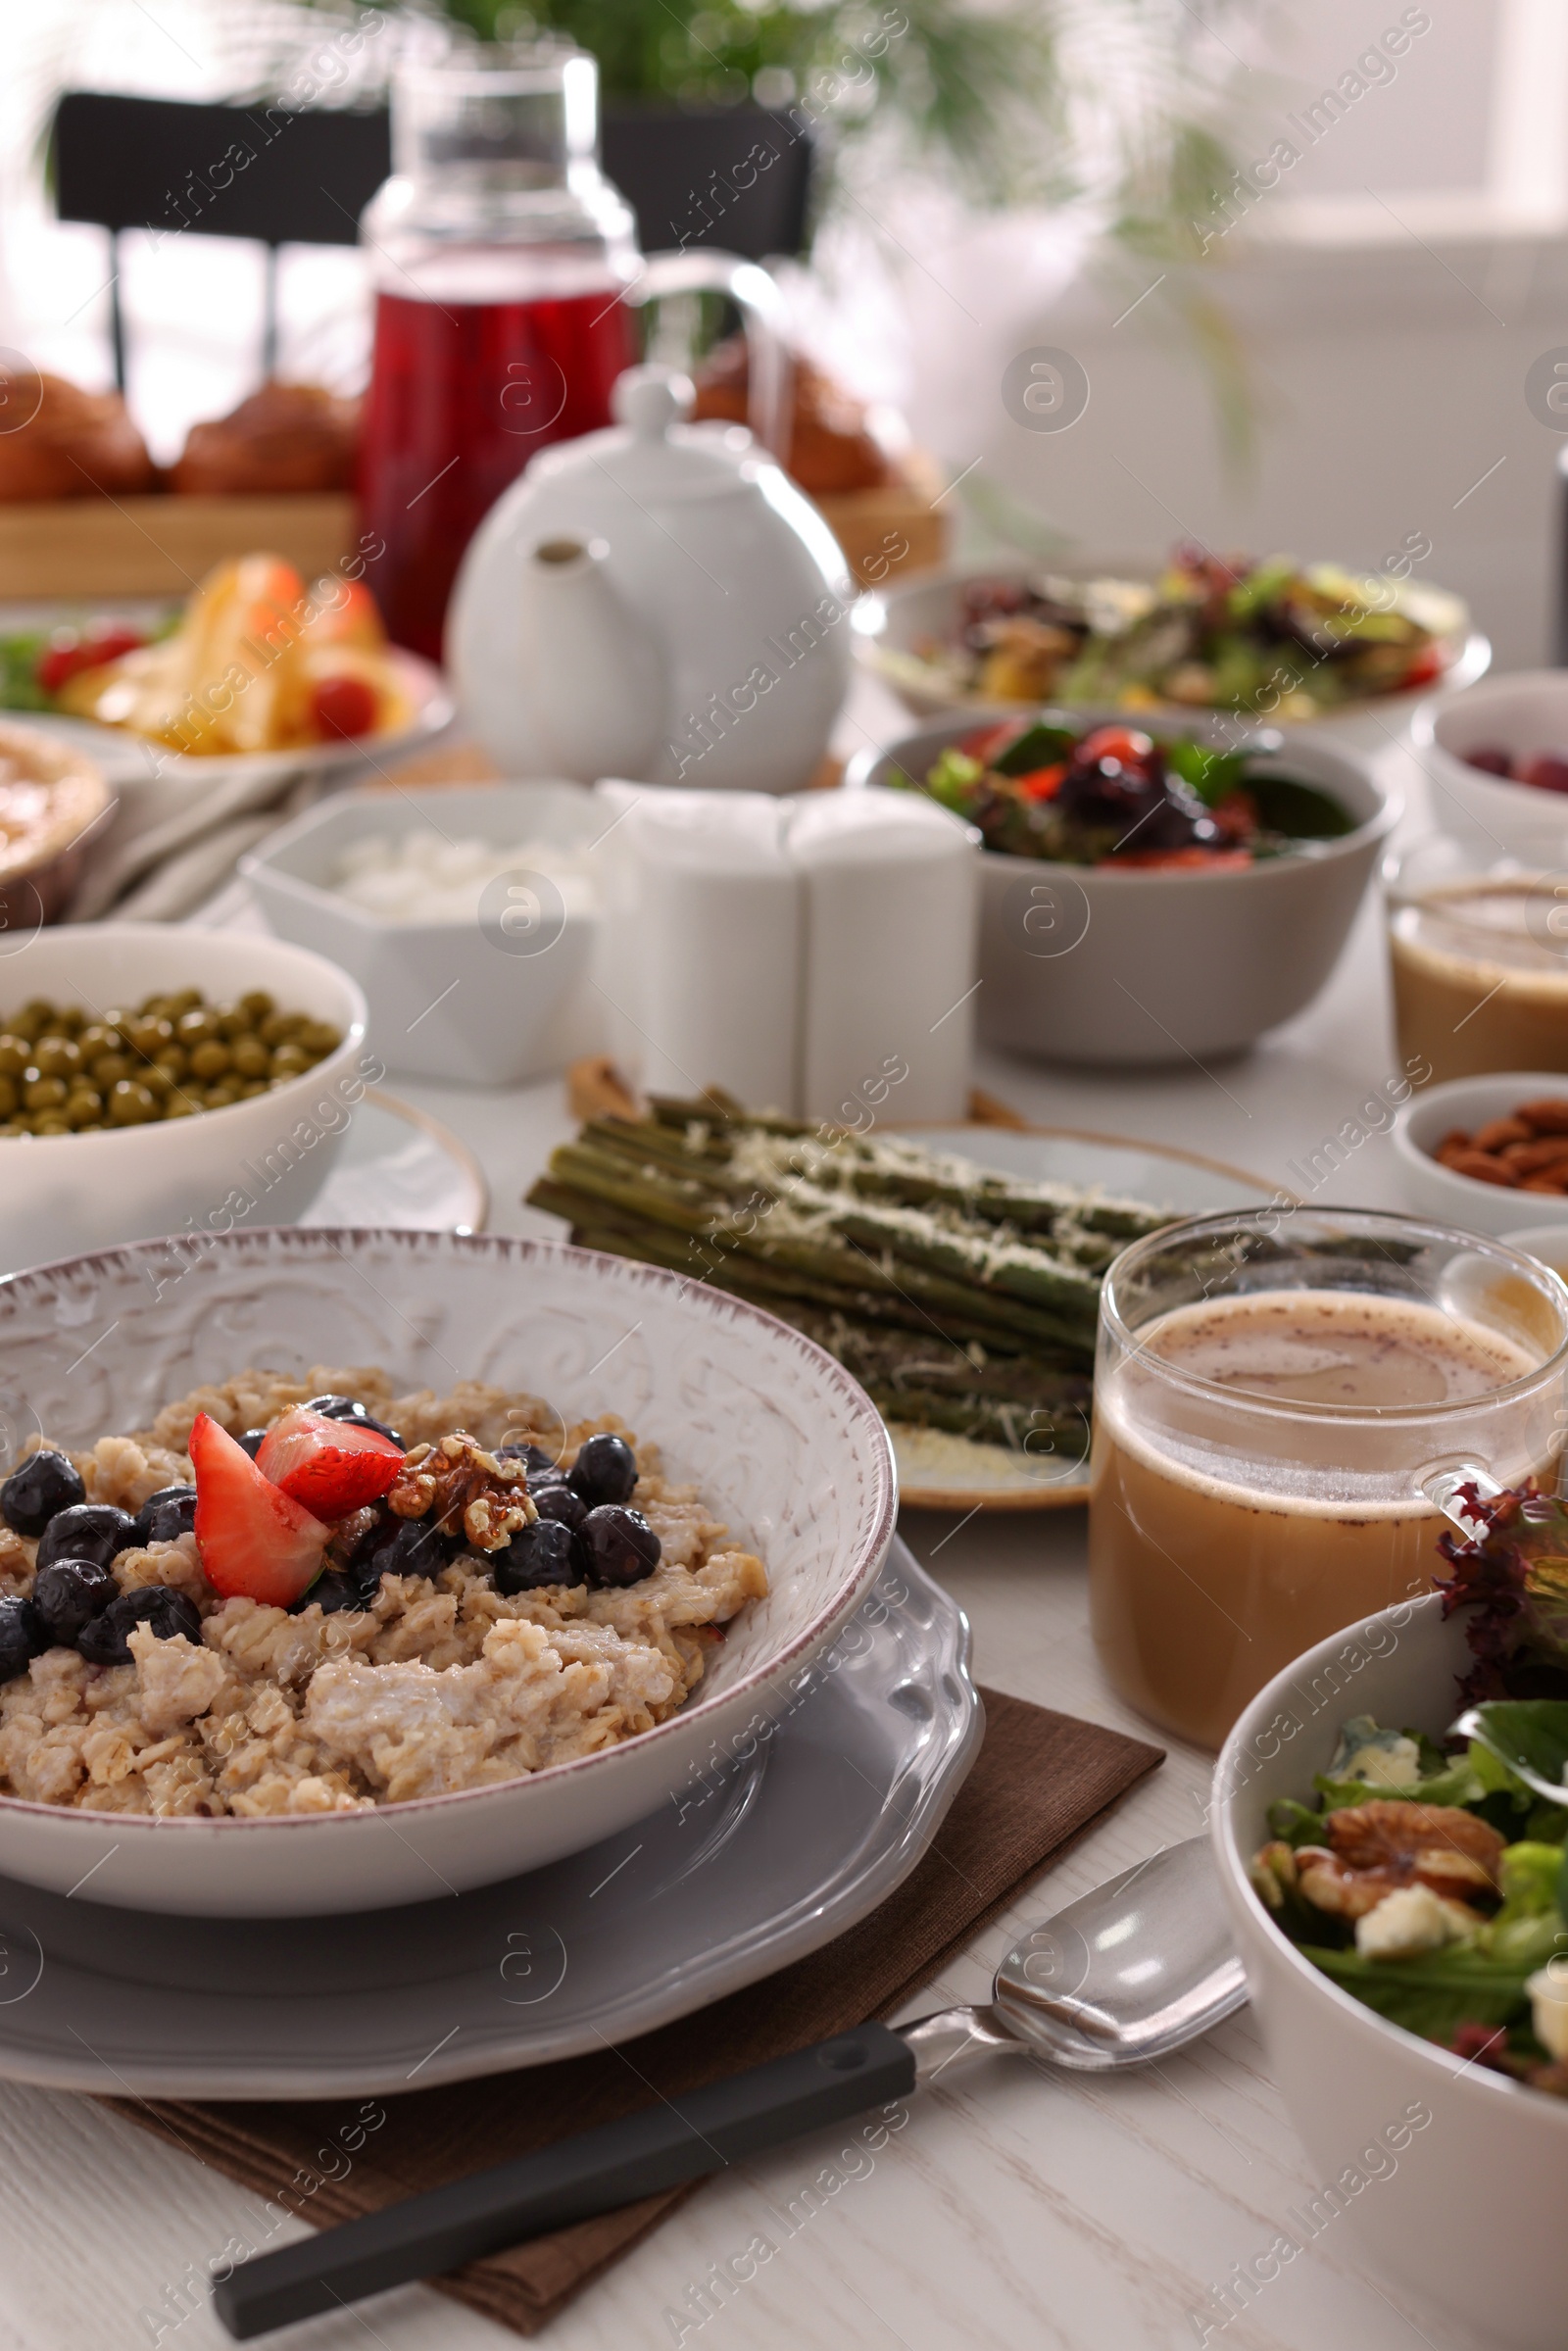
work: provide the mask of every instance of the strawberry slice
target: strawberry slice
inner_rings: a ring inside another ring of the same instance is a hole
[[[256,1456],[256,1467],[284,1493],[319,1519],[337,1520],[381,1497],[395,1482],[405,1459],[398,1446],[377,1431],[297,1406],[284,1413],[270,1428]]]
[[[242,1595],[280,1607],[289,1607],[318,1576],[330,1530],[269,1480],[222,1426],[202,1412],[193,1424],[188,1446],[196,1477],[195,1534],[204,1573],[214,1589],[225,1596]]]

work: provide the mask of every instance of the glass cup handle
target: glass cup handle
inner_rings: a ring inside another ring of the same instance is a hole
[[[1492,1500],[1505,1491],[1487,1471],[1472,1463],[1460,1462],[1436,1467],[1417,1476],[1417,1490],[1470,1541],[1488,1532],[1488,1522],[1463,1498],[1462,1490],[1470,1489],[1483,1500]]]
[[[740,309],[748,341],[751,425],[760,445],[782,463],[787,452],[790,380],[787,303],[777,283],[760,265],[711,248],[650,255],[624,296],[634,307],[668,294],[713,290],[727,295]]]

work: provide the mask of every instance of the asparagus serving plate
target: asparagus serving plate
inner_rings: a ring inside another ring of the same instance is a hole
[[[1245,1169],[1167,1147],[1081,1130],[978,1123],[833,1141],[723,1104],[664,1102],[648,1116],[592,1118],[573,1142],[558,1149],[528,1201],[566,1219],[579,1245],[649,1259],[744,1296],[816,1337],[865,1385],[888,1418],[906,1504],[938,1509],[1034,1509],[1081,1503],[1087,1494],[1090,1390],[1101,1275],[1120,1246],[1175,1217],[1267,1200],[1274,1189]]]

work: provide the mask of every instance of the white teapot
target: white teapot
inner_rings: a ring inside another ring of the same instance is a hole
[[[629,368],[613,387],[617,426],[543,450],[490,511],[468,548],[454,588],[445,650],[461,710],[483,746],[508,776],[602,777],[782,793],[804,788],[823,756],[849,682],[851,577],[828,524],[742,425],[678,423],[693,395],[687,379],[661,367]]]

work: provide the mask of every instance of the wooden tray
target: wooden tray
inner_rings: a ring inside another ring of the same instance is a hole
[[[332,568],[353,551],[356,543],[355,501],[347,494],[218,498],[158,495],[114,500],[106,497],[34,504],[0,504],[0,601],[12,603],[79,598],[85,600],[186,595],[219,561],[265,548],[293,563],[309,580]]]

